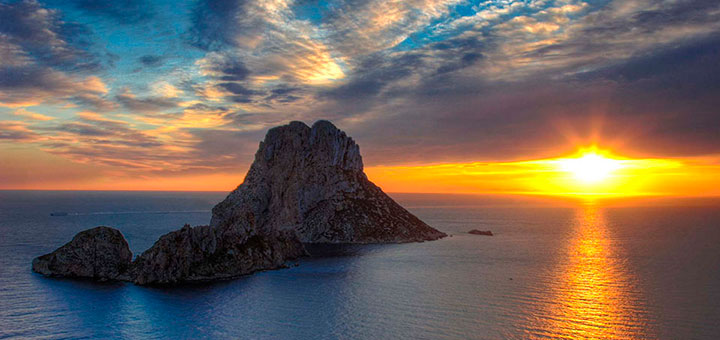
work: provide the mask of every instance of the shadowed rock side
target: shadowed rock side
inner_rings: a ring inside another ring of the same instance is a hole
[[[205,281],[231,278],[252,273],[261,270],[281,268],[287,260],[306,255],[305,249],[292,231],[278,231],[268,234],[258,234],[252,226],[240,223],[222,228],[213,228],[209,226],[191,227],[187,225],[178,231],[171,232],[161,237],[153,246],[138,257],[133,264],[133,272],[134,282],[141,285],[154,284],[168,284],[182,282]]]
[[[132,255],[127,242],[119,230],[107,227],[101,226],[80,232],[69,242],[51,253],[35,258],[32,263],[32,269],[36,272],[50,276],[89,278],[100,280],[130,280],[129,271],[132,259]]]
[[[262,230],[295,229],[301,241],[307,243],[360,243],[413,242],[439,239],[447,235],[427,225],[395,202],[378,187],[368,180],[363,171],[363,164],[358,145],[353,140],[328,121],[318,121],[311,128],[299,121],[271,129],[261,144],[244,182],[223,201],[214,207],[211,226],[218,228],[233,224],[248,214],[256,216],[255,226]]]

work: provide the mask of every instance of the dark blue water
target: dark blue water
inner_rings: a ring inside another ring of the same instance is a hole
[[[577,202],[515,197],[396,194],[398,201],[431,225],[453,236],[439,241],[413,244],[313,248],[314,257],[303,259],[298,267],[261,273],[231,281],[163,289],[140,287],[125,283],[100,284],[86,281],[45,278],[30,271],[31,258],[51,251],[70,240],[76,232],[99,225],[110,225],[123,231],[135,255],[147,248],[161,235],[185,224],[207,224],[212,206],[223,198],[225,193],[60,192],[0,191],[0,338],[131,338],[375,339],[390,338],[432,339],[567,338],[628,339],[720,339],[720,202],[716,199],[659,199],[630,202]],[[468,229],[493,230],[494,237],[468,235]],[[67,216],[50,217],[51,212],[68,212]]]

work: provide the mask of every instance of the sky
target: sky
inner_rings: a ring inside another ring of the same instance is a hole
[[[242,181],[260,141],[268,128],[296,120],[308,123],[327,118],[350,135],[359,143],[369,176],[387,190],[449,192],[519,191],[523,188],[497,188],[472,176],[456,180],[461,168],[491,166],[570,155],[582,146],[596,145],[626,158],[674,160],[695,169],[682,175],[695,194],[720,193],[707,188],[720,173],[720,3],[716,0],[573,0],[483,1],[439,0],[383,1],[363,0],[184,1],[0,0],[0,189],[225,190],[230,190]],[[407,175],[410,168],[416,175],[438,166],[453,169],[433,177]],[[677,181],[677,172],[664,169],[661,182]],[[677,183],[667,191],[681,192]]]

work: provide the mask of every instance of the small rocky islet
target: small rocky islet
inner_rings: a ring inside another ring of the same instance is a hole
[[[261,143],[244,181],[212,210],[210,225],[193,227],[186,225],[181,229],[164,235],[133,261],[127,242],[118,230],[102,226],[80,232],[68,243],[51,253],[35,258],[32,263],[32,271],[49,276],[131,281],[140,285],[156,285],[229,279],[259,271],[282,268],[286,262],[307,255],[305,244],[350,243],[358,244],[419,242],[439,239],[448,235],[429,226],[395,202],[378,187],[366,178],[358,144],[330,122],[320,120],[310,127],[300,121],[270,129]]]
[[[129,272],[132,262],[132,255],[127,242],[119,230],[104,226],[100,226],[80,232],[69,242],[51,253],[35,258],[32,263],[32,270],[43,275],[68,277],[91,278],[103,281],[108,280],[130,280]]]
[[[488,230],[483,230],[473,229],[467,232],[470,233],[468,234],[487,236],[493,236],[493,235],[492,231]]]

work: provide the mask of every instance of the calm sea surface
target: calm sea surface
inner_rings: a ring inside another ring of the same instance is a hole
[[[207,224],[212,206],[226,195],[222,193],[76,192],[0,191],[0,338],[131,338],[368,339],[503,339],[586,338],[609,339],[720,339],[720,199],[648,199],[626,202],[580,202],[518,197],[398,194],[391,195],[427,223],[453,236],[438,241],[412,244],[313,248],[315,256],[301,260],[298,267],[261,273],[231,281],[163,289],[140,287],[124,283],[101,284],[84,281],[45,278],[30,271],[32,257],[50,252],[71,239],[76,232],[99,225],[115,226],[125,234],[135,255],[146,249],[161,235],[185,224]],[[468,229],[493,230],[494,237],[469,235]],[[50,217],[50,212],[69,212],[68,216]]]

